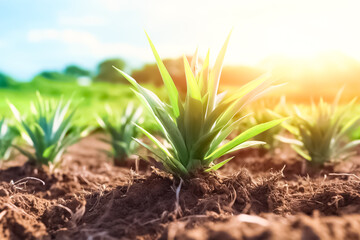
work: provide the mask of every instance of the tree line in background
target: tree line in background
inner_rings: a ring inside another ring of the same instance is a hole
[[[283,82],[292,82],[281,90],[281,93],[286,93],[288,99],[302,100],[311,97],[323,96],[325,98],[331,98],[339,89],[345,85],[346,89],[345,94],[350,97],[359,94],[354,90],[360,88],[360,63],[349,57],[338,53],[322,58],[316,59],[311,63],[304,61],[286,59],[272,58],[264,60],[258,67],[242,66],[224,66],[222,73],[220,82],[223,87],[232,86],[239,86],[259,76],[265,72],[263,69],[272,69],[272,73],[278,77]],[[40,82],[44,79],[52,81],[77,82],[81,85],[88,85],[92,82],[128,83],[113,67],[114,66],[127,72],[129,67],[123,59],[119,58],[107,59],[99,63],[95,71],[89,70],[77,65],[69,65],[62,71],[44,71],[35,76],[32,81]],[[155,63],[148,63],[137,69],[130,70],[131,76],[140,83],[147,83],[159,86],[163,84],[159,71]],[[174,59],[164,59],[163,61],[179,90],[186,91],[186,82],[183,61],[181,57]],[[9,88],[16,85],[16,81],[12,78],[4,74],[0,73],[0,88]],[[280,91],[274,94],[280,94]],[[192,60],[188,57],[189,62]]]
[[[113,65],[119,69],[124,70],[128,67],[125,61],[119,58],[114,58],[105,60],[99,63],[95,72],[77,65],[69,65],[62,71],[44,71],[35,76],[33,80],[45,79],[49,80],[66,82],[71,81],[76,81],[82,78],[87,78],[94,82],[124,83],[128,83],[118,72],[114,70]],[[233,67],[229,66],[225,66],[223,70],[222,79],[222,84],[233,84],[232,81],[235,78],[241,81],[240,83],[246,82],[259,76],[264,72],[256,68],[241,66]],[[139,83],[150,83],[159,86],[163,83],[158,69],[155,63],[150,63],[142,66],[141,68],[132,70],[131,74]],[[176,59],[164,59],[164,63],[172,77],[175,83],[180,90],[186,90],[186,82],[183,63],[183,59],[181,57]],[[0,87],[5,88],[9,87],[16,81],[8,75],[0,73]],[[190,57],[188,61],[192,61]]]

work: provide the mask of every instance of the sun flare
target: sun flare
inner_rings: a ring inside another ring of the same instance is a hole
[[[240,61],[245,64],[250,64],[255,65],[270,56],[280,56],[292,58],[307,59],[313,58],[320,54],[331,52],[339,52],[354,58],[360,61],[360,32],[356,30],[360,21],[360,17],[357,13],[360,3],[353,1],[290,1],[281,0],[269,2],[267,1],[254,1],[254,3],[249,3],[248,10],[235,15],[230,20],[235,23],[233,42],[230,48],[233,52],[229,53],[229,57],[228,61],[235,63]],[[230,13],[225,11],[224,15]]]

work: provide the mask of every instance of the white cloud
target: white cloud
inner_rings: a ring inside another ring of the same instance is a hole
[[[98,26],[103,26],[107,24],[108,23],[107,19],[103,18],[103,17],[87,15],[88,16],[60,16],[58,17],[58,21],[59,25],[64,26],[74,26],[79,27]]]
[[[134,45],[126,43],[120,42],[102,42],[92,34],[88,32],[84,31],[78,31],[70,29],[56,30],[58,29],[33,29],[28,32],[27,38],[29,42],[34,43],[40,43],[49,41],[53,41],[61,43],[72,49],[73,51],[83,55],[90,55],[94,57],[103,58],[105,57],[118,55],[127,58],[133,58],[137,60],[144,61],[148,61],[153,59],[150,53],[147,48],[141,47]]]
[[[84,31],[77,31],[69,29],[62,30],[52,29],[34,29],[29,31],[27,37],[29,42],[37,43],[40,42],[52,40],[70,44],[75,44],[79,43],[82,44],[91,45],[96,44],[97,40],[92,34]]]

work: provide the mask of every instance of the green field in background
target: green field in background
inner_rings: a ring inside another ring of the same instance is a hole
[[[7,100],[14,104],[20,111],[21,113],[25,114],[30,111],[30,102],[36,99],[36,91],[40,92],[43,97],[57,100],[61,98],[67,99],[72,98],[74,107],[77,106],[77,115],[75,119],[78,124],[83,125],[92,125],[96,124],[95,114],[101,115],[105,113],[105,105],[107,104],[115,110],[122,111],[130,101],[136,104],[140,103],[133,93],[129,84],[115,84],[103,82],[94,82],[87,86],[80,86],[75,82],[60,82],[43,79],[37,81],[33,81],[28,83],[18,83],[8,88],[0,88],[0,112],[2,117],[7,117],[11,118],[12,114],[8,105]],[[148,85],[147,87],[153,90],[160,96],[165,97],[165,93],[164,89]]]

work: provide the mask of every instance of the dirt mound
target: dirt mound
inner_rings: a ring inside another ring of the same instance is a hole
[[[87,238],[89,231],[102,232],[110,237],[125,236],[132,238],[143,236],[150,238],[160,236],[164,226],[175,219],[193,217],[207,217],[221,218],[245,211],[250,212],[260,212],[268,210],[267,201],[271,186],[277,181],[277,177],[273,176],[259,184],[255,182],[247,171],[243,170],[232,176],[223,178],[217,175],[201,176],[181,183],[166,176],[154,174],[146,178],[139,176],[135,176],[128,185],[120,186],[109,192],[98,192],[88,196],[85,214],[79,224],[78,228],[74,229],[70,236],[60,231],[59,236],[77,239]]]
[[[283,215],[288,214],[302,213],[311,214],[316,210],[320,211],[322,215],[336,215],[354,213],[360,213],[360,181],[352,179],[328,179],[324,178],[313,179],[307,178],[299,178],[298,181],[285,181],[277,183],[276,190],[271,195],[271,199],[273,207],[272,212]]]
[[[194,240],[201,240],[220,239],[225,240],[246,239],[253,239],[276,240],[281,239],[304,240],[316,240],[320,239],[324,240],[337,239],[347,240],[354,239],[359,239],[360,235],[360,215],[349,215],[341,217],[326,217],[299,215],[291,216],[284,218],[273,214],[269,214],[262,217],[247,215],[241,215],[229,218],[220,222],[207,221],[195,227],[188,227],[189,222],[175,222],[169,225],[161,239]]]

